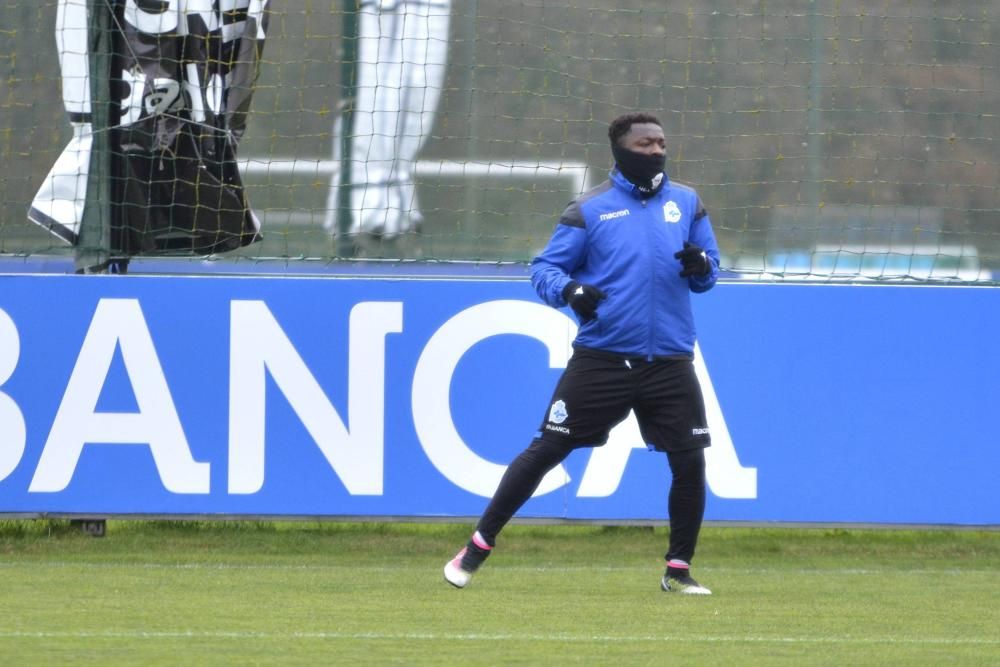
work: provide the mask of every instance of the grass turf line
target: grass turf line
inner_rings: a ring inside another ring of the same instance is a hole
[[[697,664],[999,664],[1000,532],[706,528],[694,572],[716,595],[691,599],[658,591],[666,529],[541,526],[512,526],[503,534],[498,550],[465,591],[444,584],[440,568],[468,536],[470,526],[400,524],[109,522],[105,539],[89,538],[61,522],[0,522],[0,654],[13,664],[90,663],[113,664],[382,663],[435,664],[554,663]]]

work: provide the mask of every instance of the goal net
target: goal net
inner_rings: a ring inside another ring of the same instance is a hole
[[[1000,281],[1000,4],[993,0],[888,2],[799,0],[763,4],[731,0],[329,0],[6,0],[0,7],[0,254],[7,258],[146,256],[212,257],[237,263],[273,259],[309,264],[366,259],[436,261],[525,262],[542,248],[566,202],[605,179],[611,163],[605,128],[614,115],[633,110],[653,111],[666,125],[669,176],[698,188],[719,239],[725,269],[747,279]]]

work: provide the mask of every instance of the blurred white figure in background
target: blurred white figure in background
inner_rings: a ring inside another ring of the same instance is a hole
[[[405,232],[419,230],[423,219],[418,206],[413,174],[417,154],[433,126],[436,109],[444,82],[449,38],[450,0],[366,0],[360,5],[356,100],[354,106],[350,167],[351,213],[350,235],[369,234],[389,240]],[[335,174],[331,181],[324,225],[334,236],[338,234],[339,175]],[[341,164],[341,123],[339,119],[334,126],[333,160]]]

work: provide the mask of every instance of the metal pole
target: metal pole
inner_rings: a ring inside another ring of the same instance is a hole
[[[822,152],[822,90],[823,76],[822,63],[823,53],[822,16],[816,2],[812,2],[813,12],[810,18],[811,55],[809,94],[809,108],[807,113],[808,173],[809,182],[806,192],[806,204],[814,209],[813,214],[818,215],[822,192],[820,182],[822,171],[821,166]]]
[[[111,82],[115,40],[114,25],[115,2],[103,0],[88,0],[87,7],[89,69],[91,108],[91,124],[93,136],[84,207],[78,237],[74,250],[76,272],[81,273],[106,272],[111,253],[110,234],[110,204],[111,124]]]
[[[352,159],[353,121],[357,82],[358,36],[358,14],[360,0],[345,0],[342,24],[341,71],[341,124],[340,149],[341,159],[339,180],[337,224],[338,230],[337,256],[342,258],[354,256],[355,251],[354,244],[348,235],[351,225],[352,173],[351,163]]]
[[[475,48],[478,43],[477,36],[478,0],[471,0],[463,26],[464,34],[462,38],[471,47],[465,61],[470,63],[466,83],[466,88],[463,102],[469,121],[469,138],[466,148],[466,162],[473,162],[480,159],[478,140],[480,133],[480,117],[474,106],[477,100],[478,80]],[[467,239],[477,238],[479,231],[479,200],[482,189],[479,185],[465,180],[463,206],[465,210],[464,221],[464,234]]]

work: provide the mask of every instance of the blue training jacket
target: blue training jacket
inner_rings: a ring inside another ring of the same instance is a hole
[[[546,248],[532,262],[532,284],[543,301],[556,308],[567,306],[561,292],[571,280],[599,287],[607,296],[597,307],[597,318],[581,325],[573,346],[651,358],[655,356],[692,355],[696,336],[689,293],[708,291],[717,281],[720,252],[706,211],[694,189],[668,180],[656,195],[643,200],[638,189],[615,169],[607,180],[567,205]],[[673,255],[682,248],[686,240],[703,248],[710,259],[711,270],[706,276],[681,278],[682,265]]]

